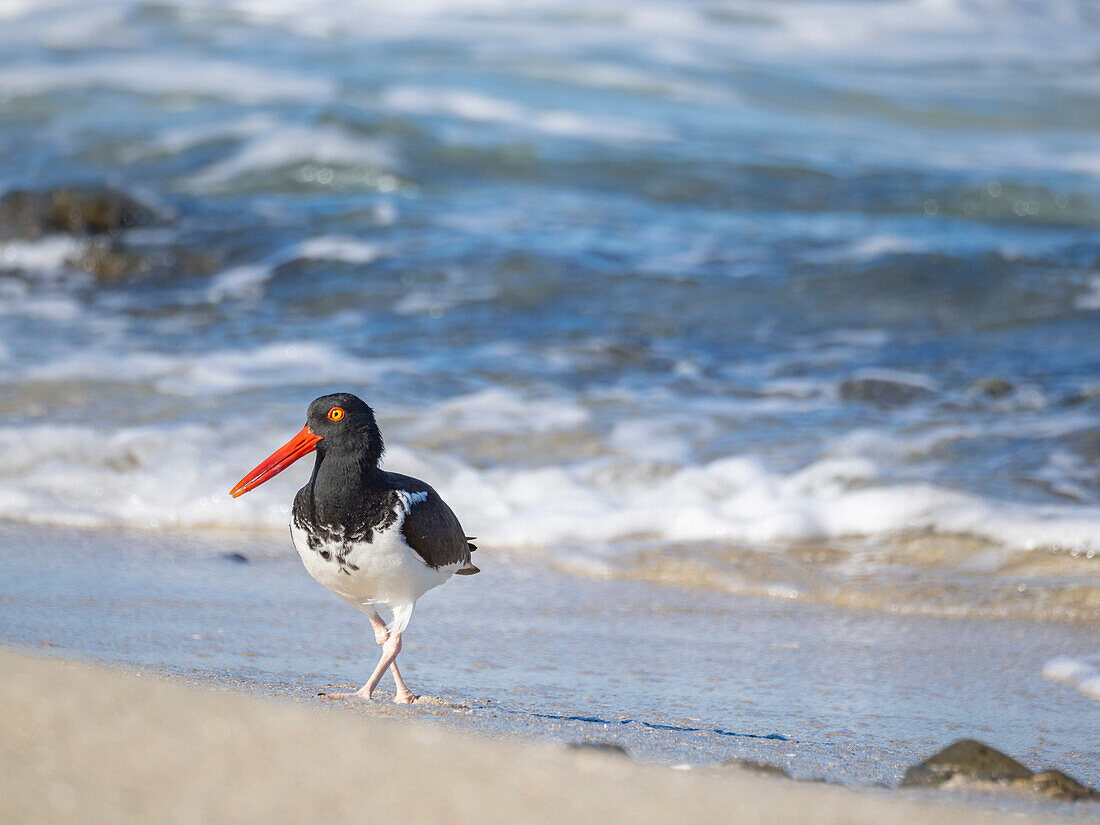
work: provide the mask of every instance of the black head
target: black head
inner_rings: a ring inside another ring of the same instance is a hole
[[[376,465],[384,449],[383,441],[372,409],[358,397],[349,393],[336,393],[316,398],[308,407],[306,425],[311,431],[322,439],[317,446],[318,452],[325,454],[342,453],[357,454],[368,460],[372,465]]]
[[[301,431],[243,478],[231,491],[232,497],[238,497],[271,479],[296,461],[314,451],[318,453],[317,468],[324,456],[331,455],[339,466],[358,466],[359,470],[376,468],[384,448],[372,409],[356,396],[346,393],[337,393],[315,399],[308,408],[306,424]]]

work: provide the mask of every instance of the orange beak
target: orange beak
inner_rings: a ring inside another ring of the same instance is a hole
[[[236,498],[269,480],[302,457],[314,451],[322,438],[311,431],[307,424],[301,431],[243,478],[230,492],[231,496]]]

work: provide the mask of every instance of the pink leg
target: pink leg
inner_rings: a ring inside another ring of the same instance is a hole
[[[389,669],[394,679],[396,690],[394,702],[404,704],[414,703],[416,697],[403,681],[395,659],[391,664]],[[389,635],[384,622],[376,612],[369,618],[375,633],[376,642],[380,645],[384,644]]]
[[[395,682],[396,691],[393,702],[400,704],[411,704],[416,701],[416,697],[407,686],[404,682],[397,667],[396,661],[391,663],[390,670]]]
[[[371,699],[373,692],[385,671],[389,668],[400,651],[401,645],[400,634],[389,637],[382,646],[383,654],[379,662],[367,683],[357,691],[348,693],[320,693],[321,698],[334,699],[343,699],[356,698]]]
[[[393,676],[396,688],[394,702],[401,704],[412,704],[416,698],[402,678],[395,660],[401,648],[401,641],[399,633],[392,637],[393,645],[387,645],[391,638],[386,628],[385,622],[376,613],[371,615],[370,619],[377,643],[383,647],[383,655],[371,677],[359,691],[348,693],[320,693],[321,698],[334,699],[363,698],[370,699],[375,688],[388,667]]]

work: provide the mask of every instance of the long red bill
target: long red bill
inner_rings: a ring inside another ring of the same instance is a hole
[[[301,431],[243,478],[230,492],[232,497],[238,497],[269,480],[302,457],[314,451],[322,438],[311,431],[307,424]]]

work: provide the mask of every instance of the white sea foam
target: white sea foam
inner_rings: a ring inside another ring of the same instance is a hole
[[[467,432],[522,433],[542,433],[579,427],[589,420],[589,414],[580,404],[563,399],[526,397],[513,390],[496,387],[465,395],[459,396],[439,405],[425,415],[419,425],[422,430],[441,432],[452,430]]]
[[[248,264],[234,267],[223,271],[214,276],[206,290],[206,299],[214,304],[227,299],[238,299],[258,297],[262,294],[266,283],[272,275],[272,266],[263,264]]]
[[[576,59],[564,64],[547,61],[540,63],[533,59],[526,62],[519,70],[528,76],[583,86],[646,94],[660,93],[674,99],[701,102],[716,102],[729,106],[735,101],[735,93],[729,89],[697,80],[693,82],[673,80],[653,72],[648,72],[616,64]]]
[[[282,168],[297,163],[311,162],[316,164],[357,166],[391,173],[399,167],[396,155],[388,144],[379,140],[354,137],[335,127],[321,126],[280,126],[257,133],[248,138],[240,149],[227,159],[214,163],[189,179],[188,184],[193,189],[217,189],[244,175]],[[388,184],[380,177],[378,184],[380,188],[396,188],[396,182]],[[317,181],[324,183],[324,170],[318,170]]]
[[[113,55],[110,60],[91,59],[75,64],[54,64],[29,67],[7,67],[0,75],[0,93],[11,95],[27,95],[66,90],[109,88],[145,94],[205,95],[245,102],[259,102],[292,99],[315,99],[331,97],[336,90],[332,81],[273,68],[262,68],[243,63],[186,57],[174,55]]]
[[[405,315],[429,314],[433,317],[440,318],[445,311],[467,302],[491,300],[498,295],[498,287],[494,281],[461,267],[452,266],[445,268],[443,281],[423,288],[411,287],[393,304],[392,311]]]
[[[1100,508],[1034,508],[990,502],[978,497],[925,484],[865,486],[878,472],[870,462],[820,462],[788,476],[769,472],[761,462],[740,456],[655,476],[648,466],[615,465],[604,460],[544,468],[485,471],[478,484],[454,491],[475,516],[482,513],[483,532],[507,544],[546,546],[556,541],[614,541],[640,535],[667,540],[732,540],[773,544],[778,541],[888,534],[897,531],[925,530],[983,535],[1017,549],[1053,546],[1097,546],[1100,541]],[[486,492],[501,516],[492,518],[484,504]],[[478,490],[477,497],[464,498],[465,490]]]
[[[1074,305],[1077,309],[1087,311],[1096,310],[1100,310],[1100,275],[1094,275],[1089,279],[1087,291],[1079,295],[1074,301]]]
[[[0,480],[0,517],[35,523],[58,523],[84,527],[114,525],[138,528],[158,528],[220,526],[274,526],[287,521],[277,504],[243,515],[224,504],[231,500],[225,491],[234,481],[219,475],[225,468],[208,460],[210,455],[222,452],[237,457],[243,467],[251,459],[233,450],[224,433],[198,426],[179,427],[168,431],[153,427],[127,427],[104,430],[95,427],[40,425],[0,429],[0,444],[10,460],[12,472]]]
[[[859,260],[874,259],[889,254],[895,254],[903,252],[911,252],[919,249],[918,245],[911,239],[892,234],[879,234],[863,238],[853,244],[847,257]]]
[[[19,316],[27,318],[55,322],[65,322],[74,320],[80,316],[82,309],[78,301],[72,298],[64,296],[56,297],[24,297],[17,301],[0,301],[0,316]]]
[[[640,445],[644,445],[644,453],[650,460],[682,466],[690,460],[691,450],[689,441],[685,436],[682,424],[671,420],[625,418],[615,422],[607,441],[610,447],[632,454],[636,454]]]
[[[341,261],[354,264],[369,264],[386,254],[380,245],[347,236],[324,235],[313,237],[292,245],[270,257],[264,262],[238,265],[217,273],[202,293],[203,299],[211,303],[218,303],[228,300],[246,300],[261,297],[277,266],[288,261],[303,259]]]
[[[928,484],[883,482],[879,466],[866,458],[827,458],[790,473],[778,473],[752,456],[731,457],[695,465],[664,467],[651,461],[609,456],[543,465],[498,464],[481,469],[448,453],[408,445],[391,433],[386,467],[429,480],[460,515],[467,529],[499,546],[539,548],[567,544],[597,548],[640,537],[666,541],[749,541],[763,548],[789,541],[922,531],[983,536],[1015,553],[1056,547],[1081,552],[1100,545],[1100,506],[1034,506],[1004,503]],[[142,527],[263,527],[284,524],[292,491],[305,479],[306,470],[288,471],[288,477],[233,503],[222,493],[300,425],[294,421],[253,421],[244,408],[215,425],[100,427],[33,422],[0,429],[0,451],[5,455],[6,471],[0,482],[0,517],[44,523]],[[487,391],[437,408],[431,415],[451,428],[467,432],[496,428],[536,433],[582,425],[585,413]],[[234,363],[219,370],[208,365],[189,377],[191,391],[200,386],[218,391],[268,379],[268,370],[287,371],[286,358],[268,353],[266,368]],[[426,429],[403,412],[405,434]],[[318,381],[306,371],[283,381]],[[321,379],[326,388],[349,384]]]
[[[208,143],[230,139],[241,139],[276,128],[278,123],[272,116],[264,114],[250,114],[233,121],[182,127],[174,127],[164,130],[153,141],[131,150],[129,156],[133,161],[159,153],[178,154]]]
[[[1067,48],[1058,58],[1067,61],[1080,58],[1088,52],[1087,37],[1079,30],[1087,14],[1087,2],[1065,2],[1058,5],[1058,14],[1024,0],[904,0],[888,3],[860,4],[856,13],[849,2],[826,1],[790,4],[751,4],[757,9],[773,17],[779,25],[761,29],[755,49],[780,54],[844,55],[854,62],[903,62],[928,59],[931,53],[944,60],[948,53],[986,60],[1008,61],[1041,57],[1043,44],[1059,43]],[[984,44],[980,56],[973,52],[974,44]]]
[[[325,235],[310,238],[296,245],[288,257],[310,259],[342,261],[355,264],[364,264],[372,262],[383,256],[383,250],[379,245],[348,236]]]
[[[555,109],[536,110],[508,100],[459,89],[440,89],[403,85],[390,88],[382,96],[381,103],[384,108],[399,112],[426,115],[447,115],[477,122],[489,122],[556,135],[609,141],[666,140],[672,137],[664,126],[604,115],[594,116],[567,110]]]
[[[85,250],[85,242],[68,235],[49,235],[34,241],[30,241],[14,239],[0,242],[0,267],[16,269],[37,274],[56,275],[72,267],[68,262],[79,256]]]
[[[41,8],[44,4],[34,0],[0,0],[0,18],[11,18],[20,16],[36,8]]]
[[[1060,656],[1052,659],[1045,664],[1042,671],[1044,677],[1051,679],[1068,682],[1076,686],[1081,693],[1094,699],[1100,700],[1100,652],[1095,655],[1074,657]]]
[[[329,344],[309,341],[288,341],[248,349],[177,353],[133,351],[127,348],[103,348],[31,366],[22,373],[24,380],[41,381],[124,381],[153,387],[165,393],[187,396],[238,392],[246,389],[279,385],[318,387],[334,384],[361,385],[378,381],[393,372],[406,372],[414,368],[411,364],[392,358],[364,359],[354,357]]]

